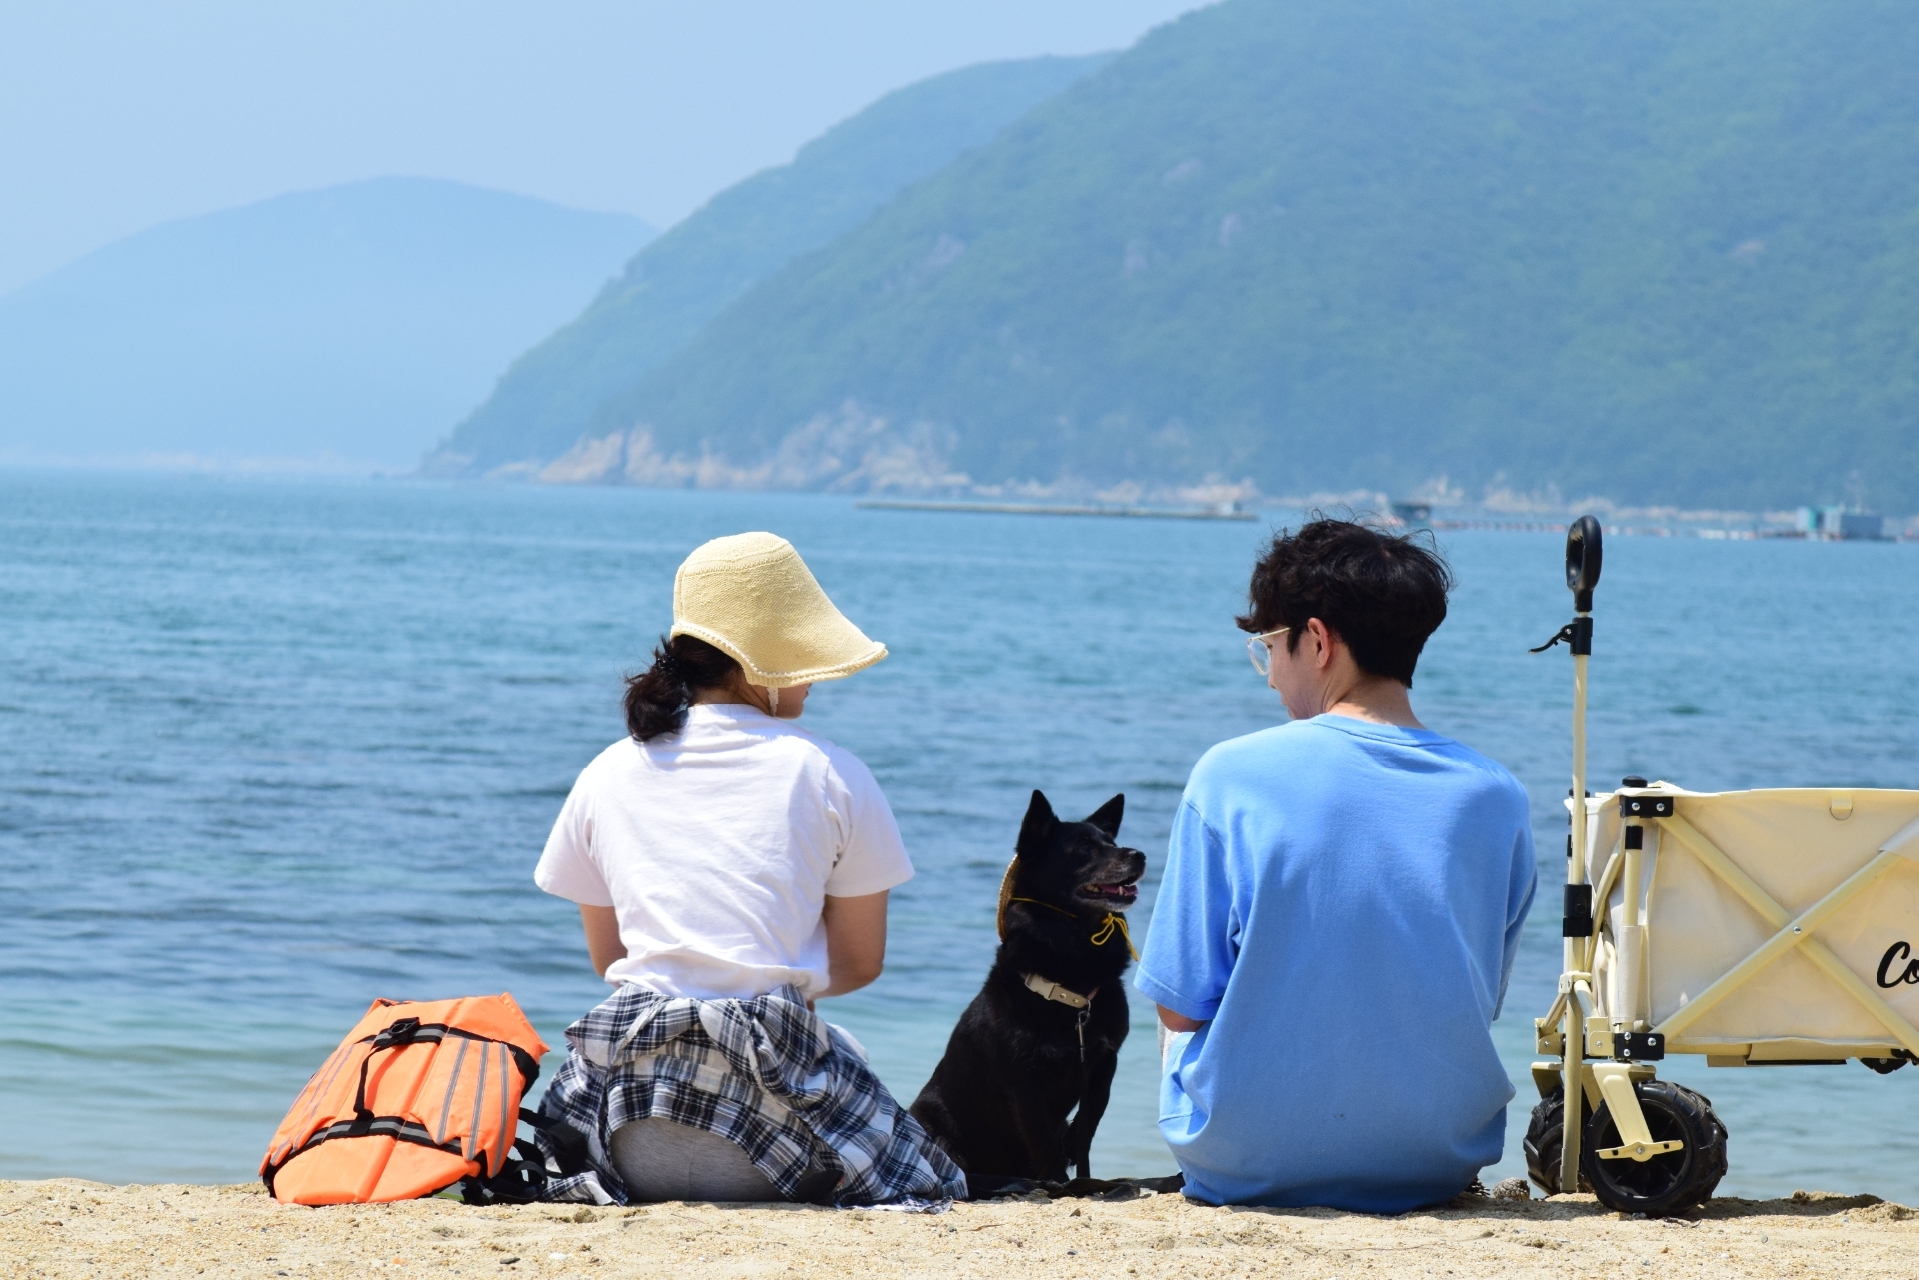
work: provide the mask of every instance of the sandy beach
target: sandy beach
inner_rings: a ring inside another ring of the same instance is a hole
[[[1701,1213],[1676,1221],[1626,1219],[1579,1195],[1527,1202],[1480,1200],[1462,1207],[1383,1218],[1321,1210],[1218,1209],[1151,1193],[1125,1202],[1030,1199],[960,1204],[941,1214],[684,1204],[602,1209],[555,1205],[471,1208],[448,1199],[317,1209],[278,1206],[257,1186],[114,1186],[66,1179],[0,1183],[0,1258],[9,1277],[454,1275],[562,1278],[856,1275],[1036,1277],[1349,1276],[1564,1277],[1570,1275],[1754,1276],[1908,1276],[1919,1274],[1919,1211],[1866,1196],[1810,1192],[1771,1202],[1716,1198]]]

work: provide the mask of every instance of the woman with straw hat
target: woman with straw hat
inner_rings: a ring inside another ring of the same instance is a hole
[[[542,1101],[541,1145],[566,1176],[548,1182],[547,1198],[608,1201],[805,1199],[851,1204],[964,1195],[964,1177],[871,1073],[856,1042],[813,1012],[813,1000],[862,988],[879,976],[884,958],[887,892],[913,874],[891,811],[870,772],[854,755],[795,725],[812,684],[859,672],[887,655],[836,609],[788,541],[765,532],[708,541],[685,560],[675,579],[673,624],[648,670],[629,680],[625,702],[629,733],[585,768],[564,805],[534,876],[541,888],[579,904],[592,963],[617,991],[568,1030],[569,1057]],[[570,1156],[567,1128],[584,1139],[584,1162]]]

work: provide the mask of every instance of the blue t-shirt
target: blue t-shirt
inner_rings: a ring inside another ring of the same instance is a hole
[[[1209,1202],[1401,1212],[1450,1198],[1502,1155],[1506,1104],[1514,1094],[1489,1034],[1504,994],[1536,879],[1526,794],[1507,770],[1443,735],[1325,715],[1230,740],[1211,749],[1195,767],[1180,807],[1136,987],[1154,1002],[1206,1025],[1172,1041],[1162,1086],[1160,1127],[1187,1178],[1185,1194]]]

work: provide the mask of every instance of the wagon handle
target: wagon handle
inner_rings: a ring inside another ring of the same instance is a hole
[[[1568,643],[1576,659],[1591,654],[1593,593],[1600,578],[1602,562],[1602,533],[1600,523],[1592,515],[1582,515],[1569,527],[1565,556],[1567,585],[1574,594],[1576,617],[1545,643],[1529,651],[1540,654],[1562,642]]]
[[[1566,916],[1562,922],[1563,950],[1562,990],[1569,990],[1562,1030],[1562,1082],[1564,1102],[1561,1154],[1560,1186],[1578,1187],[1584,1104],[1582,1074],[1586,1052],[1583,1022],[1584,1009],[1575,986],[1563,986],[1574,975],[1590,972],[1593,946],[1592,888],[1589,882],[1588,815],[1586,783],[1587,676],[1593,637],[1593,596],[1602,568],[1602,530],[1599,521],[1589,513],[1574,521],[1568,531],[1565,556],[1566,582],[1574,597],[1576,617],[1536,653],[1566,640],[1573,656],[1574,682],[1572,716],[1572,787],[1569,794],[1571,826],[1567,857]]]
[[[1600,522],[1591,514],[1580,516],[1569,528],[1566,547],[1566,576],[1568,588],[1575,594],[1575,612],[1583,614],[1591,612],[1594,591],[1600,579],[1602,566],[1602,534]]]

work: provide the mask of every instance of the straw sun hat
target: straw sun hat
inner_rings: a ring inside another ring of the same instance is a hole
[[[885,646],[868,638],[834,606],[789,541],[764,531],[717,538],[697,548],[681,566],[675,578],[672,635],[690,635],[713,645],[741,664],[748,682],[771,690],[850,676],[888,656]]]

